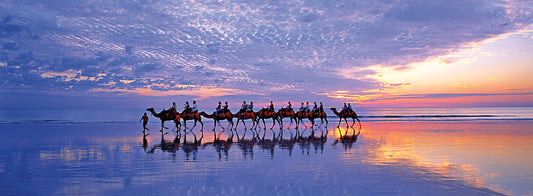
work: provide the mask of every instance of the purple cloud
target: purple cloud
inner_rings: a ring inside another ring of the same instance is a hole
[[[81,2],[61,0],[45,1],[8,1],[0,6],[0,70],[0,85],[7,90],[90,92],[95,89],[122,89],[122,91],[147,88],[160,91],[172,90],[179,91],[196,90],[179,85],[207,86],[255,93],[259,96],[288,93],[304,97],[344,89],[359,92],[392,86],[364,77],[372,73],[365,70],[350,72],[354,76],[348,78],[338,73],[378,64],[384,66],[396,66],[421,61],[429,57],[442,55],[464,43],[480,41],[501,34],[518,30],[532,23],[532,3],[527,1],[373,1],[369,2],[353,1],[284,1],[254,2],[240,1],[178,1],[108,1],[94,0]]]

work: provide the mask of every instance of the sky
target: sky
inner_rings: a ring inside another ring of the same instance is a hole
[[[360,107],[438,107],[469,106],[533,106],[533,0],[452,0],[373,0],[369,1],[329,0],[279,0],[259,1],[227,0],[90,0],[82,1],[60,0],[0,0],[0,108],[46,108],[61,107],[84,108],[115,108],[170,107],[172,100],[180,105],[186,101],[197,100],[202,108],[215,107],[218,101],[229,101],[231,107],[237,107],[243,100],[255,102],[260,106],[272,101],[277,105],[285,105],[288,100],[296,104],[303,101],[324,102],[326,107],[341,107],[345,101]]]

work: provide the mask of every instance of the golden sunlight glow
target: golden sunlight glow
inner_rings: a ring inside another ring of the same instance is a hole
[[[329,97],[349,100],[364,105],[395,105],[408,106],[404,104],[418,105],[413,103],[418,103],[437,106],[439,102],[444,103],[470,103],[473,97],[464,96],[450,97],[419,97],[403,96],[404,95],[451,94],[488,94],[480,97],[490,102],[507,102],[525,100],[523,94],[513,95],[519,93],[533,93],[533,83],[529,82],[533,68],[532,64],[533,60],[533,48],[523,45],[533,44],[533,31],[520,31],[496,37],[477,43],[467,43],[458,50],[420,62],[413,63],[406,65],[399,65],[395,67],[376,65],[365,68],[360,68],[340,73],[344,77],[350,79],[367,79],[381,82],[381,87],[363,92],[366,95],[355,95],[347,90],[337,91],[322,94]],[[354,72],[372,71],[377,74],[368,75],[364,78],[356,78]]]
[[[66,79],[64,79],[68,81],[71,80],[79,74],[81,74],[81,71],[79,70],[74,70],[70,69],[64,72],[50,72],[42,73],[40,76],[43,78],[47,78],[62,77],[66,77]]]
[[[517,126],[513,124],[504,125],[473,132],[465,132],[459,136],[456,131],[433,132],[430,127],[437,127],[441,130],[457,130],[457,121],[454,126],[446,122],[413,122],[409,123],[393,122],[384,122],[382,123],[366,123],[361,131],[361,135],[367,143],[375,144],[375,149],[369,149],[369,158],[361,161],[374,165],[405,164],[420,168],[426,168],[431,172],[450,177],[463,179],[467,184],[477,187],[485,187],[510,194],[508,190],[501,190],[498,186],[486,183],[489,179],[503,175],[519,175],[523,168],[530,168],[531,157],[522,155],[528,149],[522,149],[521,146],[529,144],[532,138],[528,135],[510,135],[503,133],[507,128]],[[509,168],[480,167],[479,163],[486,162],[490,157],[498,159],[491,159],[491,164],[512,164]],[[480,122],[465,122],[460,126],[465,130],[477,130]],[[330,130],[330,134],[334,134],[338,139],[346,130],[350,135],[352,130],[341,129]],[[509,149],[501,150],[510,146],[516,146],[512,151],[517,153],[509,153]],[[351,159],[354,154],[346,154],[346,159]]]

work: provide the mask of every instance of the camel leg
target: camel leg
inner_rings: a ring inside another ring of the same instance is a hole
[[[231,119],[227,119],[228,123],[228,127],[231,126],[230,129],[230,131],[233,127],[233,123]]]
[[[180,131],[179,126],[179,122],[176,122],[175,120],[176,132],[179,132]]]
[[[339,127],[342,120],[342,117],[340,117],[339,120],[337,127]]]
[[[346,126],[350,126],[349,125],[347,122],[347,118],[344,118],[346,125]]]
[[[250,129],[257,129],[257,127],[259,124],[259,120],[257,120],[257,123],[255,119],[251,119],[252,121],[252,128]]]
[[[238,130],[237,129],[239,122],[240,119],[237,118],[237,122],[235,126],[234,125],[234,130]]]
[[[273,123],[270,129],[272,130],[275,124],[277,119],[273,117]]]
[[[198,121],[194,120],[194,124],[191,128],[190,130],[192,133],[192,131],[196,126],[197,122]]]
[[[166,121],[162,120],[162,129],[165,128],[163,129],[168,129],[168,128],[164,126],[164,122]]]
[[[288,128],[290,129],[291,125],[292,127],[293,122],[293,118],[292,117],[288,117],[290,118],[290,123]]]

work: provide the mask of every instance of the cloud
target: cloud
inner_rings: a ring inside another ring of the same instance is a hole
[[[502,34],[518,30],[532,23],[532,6],[523,1],[423,1],[373,1],[369,2],[349,1],[270,1],[266,2],[228,1],[223,2],[201,1],[112,1],[94,0],[81,2],[60,0],[46,1],[10,1],[0,6],[0,44],[0,64],[0,84],[3,88],[16,89],[23,85],[28,90],[70,91],[138,93],[140,89],[148,89],[145,94],[165,94],[165,90],[177,94],[193,95],[198,92],[203,97],[232,95],[224,90],[212,91],[216,88],[259,95],[282,93],[324,94],[347,89],[354,93],[362,93],[381,88],[402,87],[408,84],[385,84],[365,76],[375,74],[365,68],[376,65],[399,67],[449,53],[467,43],[478,42]],[[177,90],[174,85],[193,85],[212,93],[201,93],[196,89]],[[57,75],[76,69],[76,77]]]

